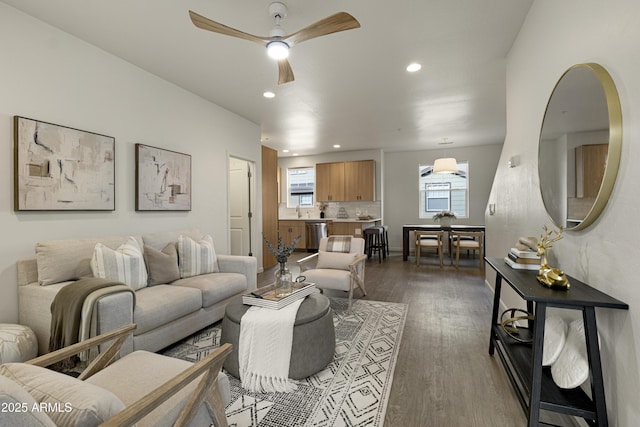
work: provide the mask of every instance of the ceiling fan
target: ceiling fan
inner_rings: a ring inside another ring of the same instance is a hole
[[[278,85],[294,81],[294,75],[287,58],[289,48],[304,41],[330,34],[347,30],[359,28],[360,24],[353,16],[345,12],[336,13],[312,24],[294,33],[286,35],[279,22],[287,16],[287,6],[280,2],[274,2],[269,5],[269,14],[275,21],[275,25],[268,36],[256,36],[227,26],[209,19],[190,10],[189,15],[194,25],[198,28],[255,42],[266,47],[270,56],[278,61],[279,76]]]

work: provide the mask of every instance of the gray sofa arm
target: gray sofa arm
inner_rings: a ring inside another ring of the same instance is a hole
[[[232,273],[239,273],[244,275],[247,279],[247,290],[250,291],[257,289],[257,259],[254,257],[246,256],[224,255],[217,255],[218,266],[221,272]]]
[[[121,292],[119,293],[105,295],[98,300],[96,307],[92,314],[93,317],[92,322],[96,326],[95,335],[99,335],[133,323],[133,319],[134,303],[132,294],[128,292]],[[121,350],[121,356],[130,353],[134,350],[132,335],[130,335],[123,344]],[[107,348],[109,344],[104,344],[99,347],[101,353]]]

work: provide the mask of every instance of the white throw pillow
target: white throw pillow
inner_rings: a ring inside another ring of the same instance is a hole
[[[93,256],[91,260],[91,267],[94,277],[118,281],[122,282],[136,290],[143,288],[147,285],[147,272],[142,252],[135,238],[130,236],[126,242],[115,250],[111,249],[100,243],[95,245]]]
[[[92,426],[100,424],[123,410],[125,406],[114,394],[107,390],[64,374],[41,367],[20,363],[8,363],[0,366],[0,374],[10,379],[19,385],[38,402],[42,405],[42,409],[57,426]]]
[[[318,259],[316,267],[318,269],[326,269],[349,270],[349,266],[355,259],[357,255],[356,253],[347,253],[335,252],[319,251]]]
[[[543,366],[550,366],[555,363],[565,345],[567,333],[567,323],[561,316],[547,316],[545,323],[543,354],[543,358],[542,362]]]
[[[178,252],[180,275],[181,278],[185,278],[205,274],[219,272],[212,236],[206,234],[201,240],[197,242],[189,237],[184,235],[180,235],[178,241]]]

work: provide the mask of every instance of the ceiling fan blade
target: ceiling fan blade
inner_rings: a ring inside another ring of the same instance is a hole
[[[359,28],[360,24],[353,16],[345,12],[339,12],[310,25],[290,35],[284,37],[284,41],[291,46],[307,40],[330,34],[347,30]]]
[[[205,30],[255,42],[264,46],[271,37],[260,37],[229,27],[225,25],[211,20],[193,11],[189,10],[189,15],[194,25],[199,28]]]
[[[279,85],[294,81],[294,75],[290,64],[287,59],[283,59],[278,61],[278,68],[279,72],[278,85]]]

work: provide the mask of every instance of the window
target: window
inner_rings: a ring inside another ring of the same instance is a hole
[[[287,207],[295,207],[299,206],[304,207],[313,207],[314,203],[315,173],[313,167],[306,167],[302,168],[292,168],[287,170],[287,182],[288,184],[287,191],[288,196],[287,201]]]
[[[458,218],[464,218],[468,217],[468,162],[464,161],[458,161],[458,172],[453,174],[436,174],[432,173],[433,165],[419,165],[419,198],[420,202],[419,215],[420,218],[431,218],[434,214],[443,210],[450,210],[454,212]]]

